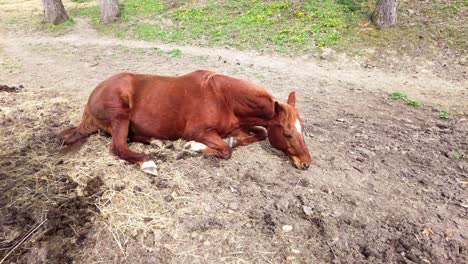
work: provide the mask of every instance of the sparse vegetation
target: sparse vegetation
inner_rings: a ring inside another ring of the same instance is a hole
[[[439,112],[438,116],[440,117],[438,118],[445,119],[449,119],[449,113],[445,111],[441,111],[442,112]]]
[[[406,104],[413,107],[421,107],[421,103],[419,101],[413,100],[410,100],[406,101]]]
[[[41,24],[41,29],[46,30],[49,32],[56,34],[62,34],[70,31],[72,27],[72,26],[76,24],[76,22],[73,18],[69,18],[68,20],[63,23],[57,25],[51,24]]]
[[[405,61],[409,67],[417,63],[419,64],[430,61],[437,67],[438,71],[446,73],[445,69],[458,70],[453,76],[459,76],[466,64],[468,44],[468,31],[466,27],[468,23],[468,0],[436,0],[432,1],[398,1],[398,22],[396,27],[384,30],[379,30],[372,26],[370,22],[363,19],[353,30],[355,34],[350,34],[339,43],[338,48],[350,54],[356,51],[366,51],[364,57],[374,65],[382,66],[390,64],[388,58],[398,56],[398,61]],[[374,2],[369,4],[366,10],[370,10]],[[400,69],[406,65],[401,62]]]
[[[407,105],[414,107],[421,107],[421,103],[418,101],[410,99],[408,95],[404,93],[400,92],[394,92],[389,95],[389,98],[393,100],[400,100],[404,101]]]
[[[75,24],[75,20],[73,18],[69,18],[66,22],[66,23],[67,26],[71,26]]]
[[[177,49],[173,49],[168,52],[169,55],[173,57],[176,57],[181,55],[182,53],[182,51],[181,50],[176,48]]]
[[[404,93],[398,92],[393,92],[395,93],[390,94],[390,98],[393,100],[406,100],[408,97],[408,95]]]
[[[456,159],[460,160],[465,158],[466,157],[465,153],[461,150],[455,150],[451,152],[451,156]]]

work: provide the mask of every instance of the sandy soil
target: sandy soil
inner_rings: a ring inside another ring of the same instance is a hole
[[[468,81],[445,80],[428,71],[419,74],[400,72],[391,74],[381,69],[369,69],[342,56],[333,62],[319,61],[312,58],[292,59],[224,49],[181,47],[182,56],[172,57],[166,52],[175,47],[152,43],[101,38],[80,19],[72,33],[57,38],[37,33],[0,30],[0,86],[0,109],[0,259],[8,263],[382,263],[467,263],[467,253],[468,103]],[[109,152],[110,138],[95,134],[77,154],[62,155],[55,134],[64,126],[77,123],[89,93],[98,83],[114,73],[125,71],[179,75],[196,69],[210,69],[262,84],[284,101],[290,90],[295,90],[307,134],[306,141],[314,158],[314,165],[307,172],[293,169],[288,159],[264,142],[236,149],[230,161],[207,158],[183,151],[181,141],[153,145],[131,144],[131,148],[148,153],[158,162],[160,177],[145,175],[134,166],[115,159]],[[389,92],[401,91],[422,102],[422,108],[413,108],[401,102],[387,99]],[[447,120],[437,117],[440,110],[448,111],[451,117]]]

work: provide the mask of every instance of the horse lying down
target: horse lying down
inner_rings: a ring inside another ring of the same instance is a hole
[[[170,140],[185,139],[190,149],[208,155],[228,159],[231,155],[233,147],[244,146],[268,138],[271,145],[288,155],[298,169],[307,169],[311,163],[311,157],[305,143],[303,125],[295,106],[295,92],[290,93],[286,104],[276,101],[271,94],[264,89],[252,83],[206,70],[200,70],[178,77],[125,73],[120,73],[109,78],[97,86],[91,94],[85,107],[81,122],[78,126],[65,129],[58,135],[64,145],[83,143],[88,136],[100,130],[107,132],[112,136],[112,153],[119,158],[138,165],[146,173],[157,175],[156,165],[149,156],[129,150],[127,141],[148,143],[153,139]],[[227,142],[222,138],[230,138]]]

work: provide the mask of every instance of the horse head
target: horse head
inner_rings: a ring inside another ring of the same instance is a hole
[[[281,103],[277,101],[274,102],[275,113],[268,125],[268,138],[270,143],[273,147],[282,151],[292,160],[296,168],[305,170],[308,169],[311,163],[311,157],[310,155],[304,139],[304,131],[301,119],[300,119],[299,114],[295,107],[295,92],[291,92],[288,97],[287,104]]]

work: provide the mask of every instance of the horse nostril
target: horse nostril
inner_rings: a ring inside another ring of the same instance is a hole
[[[302,162],[302,169],[304,169],[304,170],[309,168],[309,165],[308,164],[304,162],[303,164]]]

